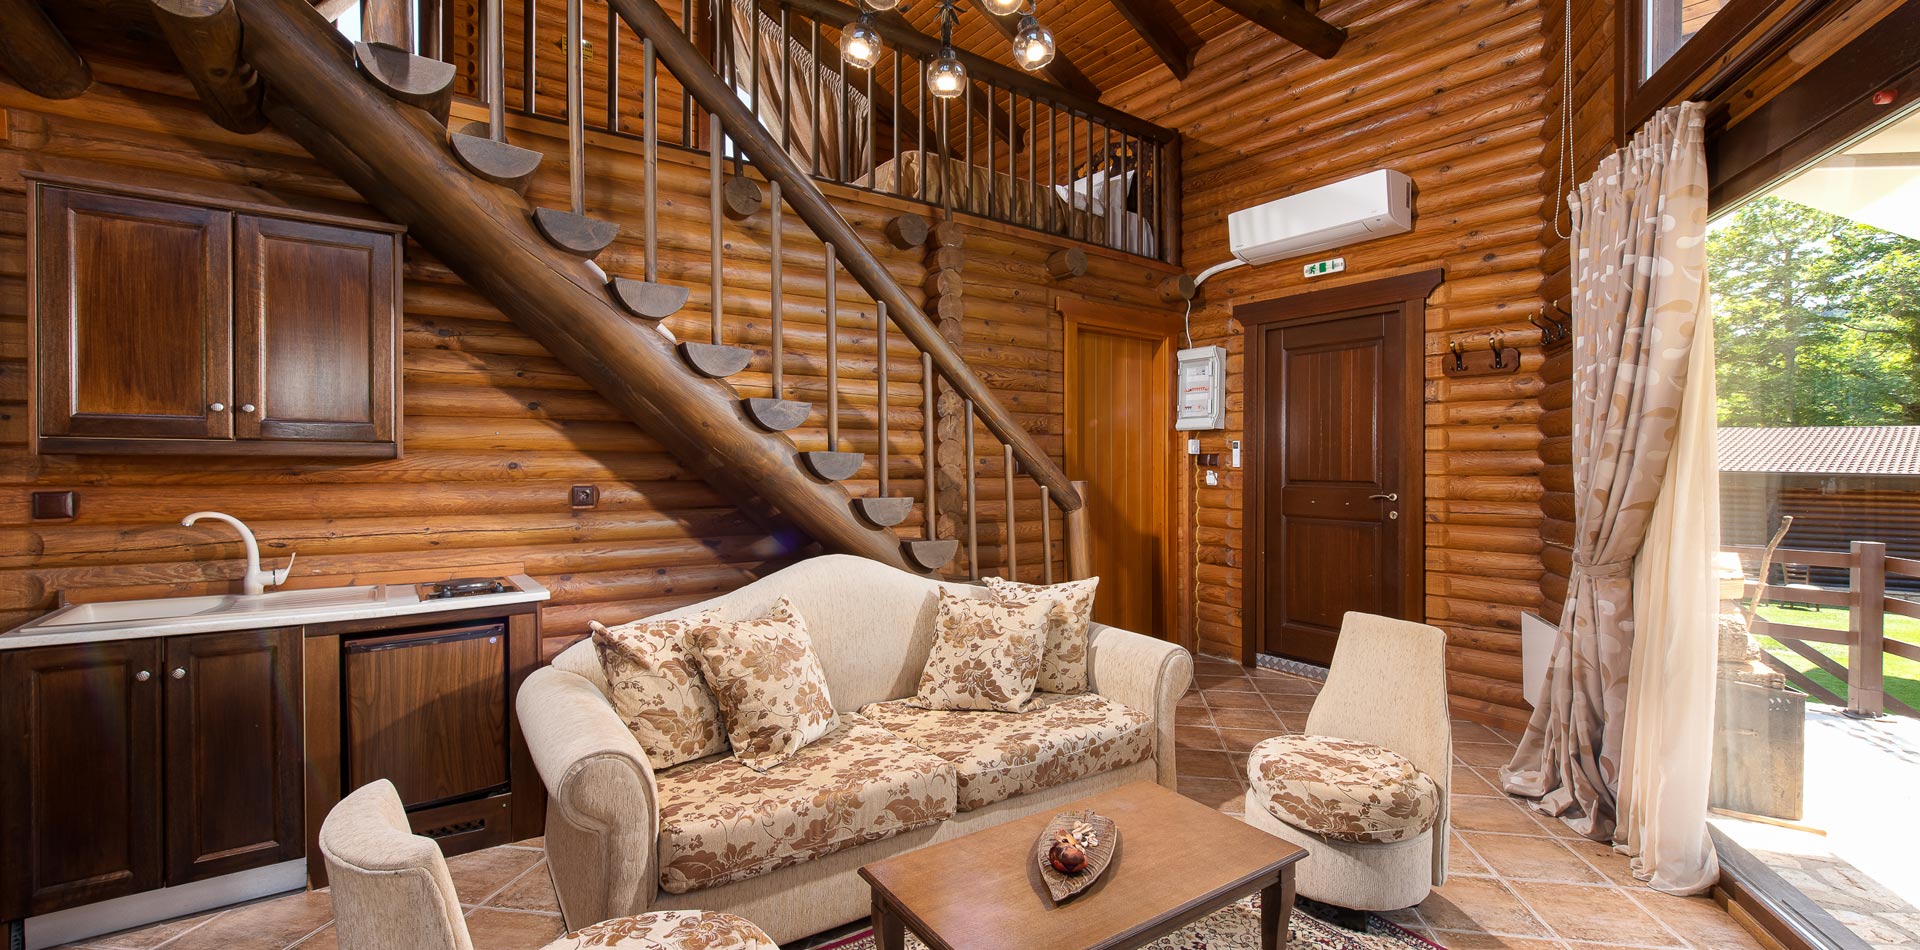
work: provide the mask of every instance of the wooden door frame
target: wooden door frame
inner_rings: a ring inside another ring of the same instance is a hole
[[[1190,589],[1190,533],[1188,513],[1192,487],[1189,467],[1181,463],[1180,441],[1171,427],[1180,322],[1171,313],[1092,297],[1054,293],[1053,308],[1062,317],[1064,366],[1062,375],[1064,392],[1063,422],[1075,419],[1079,409],[1074,382],[1078,361],[1076,330],[1082,325],[1165,342],[1161,382],[1168,400],[1166,512],[1163,536],[1166,541],[1161,553],[1161,572],[1170,587],[1164,598],[1160,618],[1175,643],[1191,652],[1196,648],[1193,614],[1187,593]],[[1075,460],[1075,440],[1069,433],[1063,447],[1065,466],[1072,478]]]
[[[1426,300],[1443,279],[1443,270],[1437,268],[1353,284],[1308,290],[1233,306],[1233,318],[1241,323],[1245,399],[1243,433],[1245,441],[1244,495],[1248,537],[1243,582],[1242,663],[1254,665],[1265,630],[1265,519],[1267,482],[1261,469],[1267,416],[1265,370],[1257,346],[1260,334],[1277,322],[1297,327],[1398,308],[1398,323],[1403,336],[1404,412],[1409,424],[1402,435],[1401,514],[1407,529],[1402,533],[1400,554],[1406,572],[1400,609],[1404,618],[1420,620],[1425,618],[1424,357]]]

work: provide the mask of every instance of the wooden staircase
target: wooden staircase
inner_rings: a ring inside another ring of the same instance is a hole
[[[993,395],[817,188],[712,70],[655,0],[611,0],[611,8],[644,39],[645,155],[644,272],[639,276],[610,275],[593,260],[620,233],[621,223],[592,217],[584,205],[586,162],[579,42],[567,42],[570,208],[536,207],[524,194],[544,155],[506,142],[500,92],[490,95],[491,120],[455,132],[447,129],[455,67],[380,43],[348,43],[304,0],[197,0],[191,12],[207,28],[169,33],[184,64],[208,58],[178,47],[197,35],[239,34],[240,57],[268,88],[262,107],[271,121],[322,160],[650,435],[775,532],[797,530],[826,547],[925,572],[948,571],[962,539],[940,536],[932,461],[938,445],[933,409],[942,395],[964,402],[967,457],[973,458],[975,419],[1003,446],[1008,538],[1015,537],[1014,477],[1022,471],[1066,517],[1068,574],[1085,574],[1085,544],[1073,542],[1082,507],[1081,495]],[[685,306],[690,290],[659,279],[654,188],[656,172],[656,56],[708,114],[711,142],[731,141],[767,177],[772,221],[772,395],[741,397],[726,380],[748,367],[754,351],[726,342],[721,216],[751,213],[762,196],[757,184],[740,176],[724,179],[719,148],[709,152],[712,218],[711,327],[708,339],[676,342],[659,322]],[[864,454],[841,450],[835,281],[842,268],[876,301],[879,353],[886,354],[891,325],[920,350],[928,475],[923,499],[888,494],[888,358],[878,360],[879,495],[855,498],[839,484],[863,468]],[[827,388],[824,408],[782,396],[779,222],[789,206],[826,244]],[[786,434],[820,412],[826,414],[827,450],[800,451]],[[1043,501],[1040,516],[1045,580],[1053,576],[1050,511]],[[893,530],[909,521],[916,503],[923,506],[921,537],[900,539]],[[969,552],[965,574],[979,572],[971,507],[964,514]],[[580,0],[568,0],[564,37],[580,37]],[[484,40],[495,78],[505,49],[495,29]],[[197,86],[218,85],[219,75],[192,76]],[[973,467],[967,466],[966,498],[975,497]]]

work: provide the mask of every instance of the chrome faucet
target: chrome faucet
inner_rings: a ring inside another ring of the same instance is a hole
[[[202,511],[189,514],[179,522],[185,527],[192,527],[198,519],[207,518],[225,522],[237,531],[245,548],[246,560],[246,570],[242,583],[244,595],[261,595],[266,586],[279,586],[285,583],[290,574],[295,555],[290,554],[286,568],[261,572],[258,544],[251,530],[239,519],[223,513],[211,511]]]

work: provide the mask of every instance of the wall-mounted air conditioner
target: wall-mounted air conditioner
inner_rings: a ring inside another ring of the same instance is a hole
[[[1229,214],[1230,253],[1247,264],[1260,264],[1410,231],[1413,213],[1413,187],[1411,179],[1398,171],[1383,169]]]

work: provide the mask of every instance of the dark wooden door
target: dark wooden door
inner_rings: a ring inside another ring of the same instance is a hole
[[[504,789],[509,779],[508,706],[508,637],[505,623],[487,623],[471,626],[418,631],[348,641],[344,647],[346,769],[348,791],[380,777],[391,780],[409,809],[447,802]]]
[[[301,640],[298,628],[176,636],[165,640],[165,687],[167,884],[174,885],[301,858],[303,849],[303,761],[301,739]]]
[[[240,215],[237,224],[235,350],[236,437],[243,439],[384,442],[394,439],[396,296],[396,238],[393,234],[296,221]]]
[[[1072,479],[1084,480],[1091,570],[1101,579],[1092,614],[1097,621],[1174,641],[1179,636],[1172,608],[1175,600],[1170,515],[1172,474],[1172,340],[1167,328],[1126,313],[1113,313],[1086,306],[1065,307],[1067,318],[1067,469]]]
[[[160,438],[226,438],[231,436],[231,215],[223,211],[137,198],[42,186],[38,189],[36,307],[40,433],[49,436]]]
[[[148,890],[162,884],[161,721],[163,683],[159,640],[145,639],[0,651],[0,852],[0,919],[17,919]]]
[[[1343,615],[1350,610],[1407,618],[1417,611],[1418,531],[1418,491],[1419,441],[1417,353],[1411,353],[1399,303],[1379,309],[1252,325],[1250,358],[1259,361],[1259,407],[1249,420],[1254,447],[1250,477],[1256,481],[1259,542],[1257,588],[1260,643],[1264,652],[1324,665],[1331,661]]]

